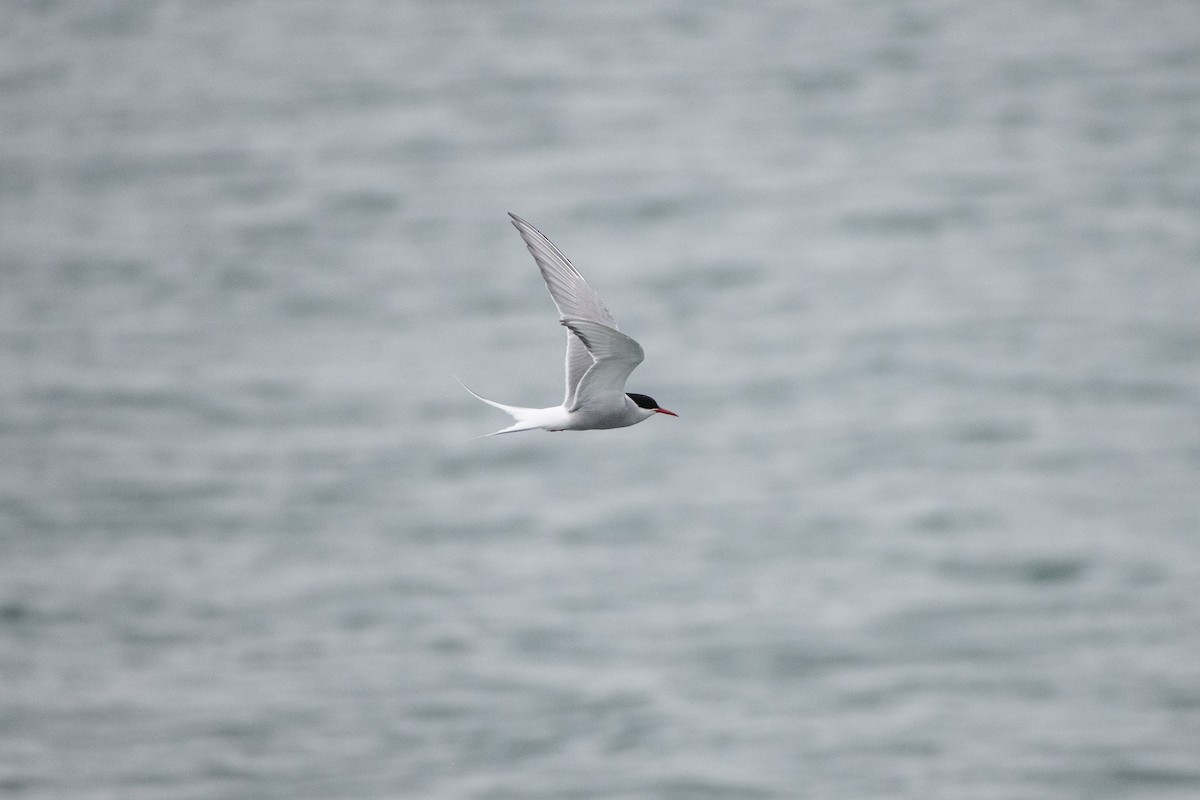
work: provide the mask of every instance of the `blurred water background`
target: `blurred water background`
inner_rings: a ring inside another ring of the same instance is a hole
[[[0,793],[13,798],[428,798],[454,800],[553,798],[1194,798],[1200,793],[1200,5],[1188,0],[1049,2],[607,0],[601,3],[12,1],[0,10]],[[618,431],[474,438],[508,422],[460,390],[452,375],[501,402],[549,406],[560,399],[562,334],[535,266],[504,214],[511,209],[537,225],[574,260],[649,354],[629,385],[681,414]]]

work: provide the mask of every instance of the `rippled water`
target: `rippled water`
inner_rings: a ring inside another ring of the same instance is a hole
[[[536,3],[110,3],[11,2],[0,16],[0,797],[29,798],[1179,798],[1200,795],[1200,49],[1200,7],[1190,2],[1040,4],[611,2],[561,6]],[[629,384],[681,414],[618,431],[473,438],[507,423],[460,390],[452,374],[501,402],[543,406],[560,398],[562,334],[533,263],[504,214],[523,214],[573,258],[649,356]]]

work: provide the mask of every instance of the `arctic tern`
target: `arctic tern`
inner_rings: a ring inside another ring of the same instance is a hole
[[[560,324],[567,328],[566,391],[562,405],[545,408],[526,408],[502,404],[482,397],[464,385],[465,389],[478,399],[511,415],[515,424],[486,436],[540,429],[551,431],[605,429],[634,425],[656,414],[678,415],[660,406],[650,396],[625,392],[625,381],[644,357],[643,349],[635,340],[619,331],[616,321],[596,292],[557,247],[525,220],[510,213],[512,221],[534,258],[560,315]]]

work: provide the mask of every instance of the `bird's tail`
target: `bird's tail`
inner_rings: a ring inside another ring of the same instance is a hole
[[[508,433],[539,429],[541,425],[534,418],[541,409],[519,407],[502,404],[485,398],[474,392],[455,376],[456,379],[465,390],[477,399],[510,415],[516,420],[514,424],[506,428],[484,435],[485,437]]]

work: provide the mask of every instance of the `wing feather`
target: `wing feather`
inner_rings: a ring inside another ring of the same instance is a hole
[[[517,215],[510,213],[511,219],[537,264],[562,320],[570,319],[598,323],[613,330],[619,330],[616,321],[597,293],[558,248],[538,230]],[[564,405],[570,407],[575,401],[578,386],[583,377],[592,366],[594,360],[582,339],[568,325],[566,360],[566,381]]]
[[[569,401],[568,410],[575,411],[584,408],[598,410],[617,410],[625,405],[625,384],[630,374],[644,360],[644,351],[637,341],[613,328],[590,320],[572,319],[568,318],[561,321],[584,345],[594,362],[581,378],[573,398]]]

